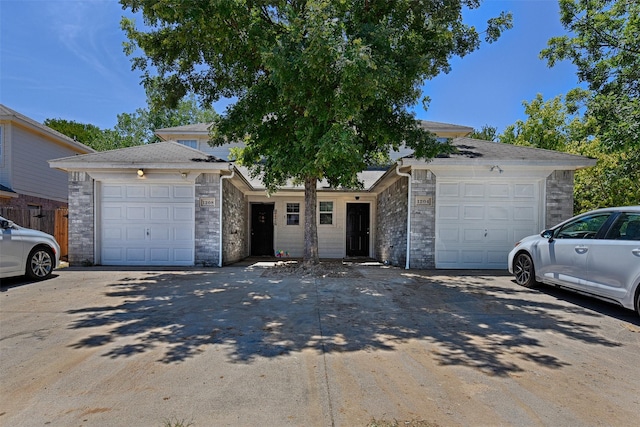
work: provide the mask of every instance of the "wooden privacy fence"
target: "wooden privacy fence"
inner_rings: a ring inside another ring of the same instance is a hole
[[[68,256],[68,209],[64,208],[60,208],[55,210],[31,209],[22,209],[11,207],[0,207],[0,216],[12,221],[23,227],[39,230],[54,236],[61,248],[60,258],[66,260]]]

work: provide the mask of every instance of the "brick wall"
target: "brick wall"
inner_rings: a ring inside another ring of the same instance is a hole
[[[223,182],[223,244],[223,264],[227,264],[236,262],[248,256],[247,232],[248,228],[248,209],[244,194],[226,179]]]
[[[430,269],[435,268],[435,214],[436,192],[436,177],[429,170],[412,170],[411,231],[410,268],[425,269]],[[430,200],[430,204],[426,203],[420,204],[417,203],[417,198],[424,200]]]
[[[545,219],[546,223],[545,227],[548,228],[557,224],[573,216],[573,197],[574,171],[568,170],[557,170],[547,177],[546,182],[546,215]]]
[[[69,232],[68,236],[69,248],[69,261],[70,265],[90,265],[95,263],[94,220],[94,181],[86,172],[69,172],[69,193],[68,216]]]
[[[382,262],[397,266],[404,266],[406,261],[406,233],[408,179],[405,177],[399,177],[399,179],[379,195],[377,199],[376,237],[375,250],[377,259]]]
[[[219,217],[220,213],[219,200],[219,184],[220,174],[202,173],[195,181],[195,264],[205,266],[217,266],[219,261]],[[200,198],[211,198],[215,199],[214,205],[201,206]]]

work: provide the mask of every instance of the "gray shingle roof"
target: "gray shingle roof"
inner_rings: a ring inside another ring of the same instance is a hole
[[[49,162],[52,167],[64,169],[104,169],[127,168],[141,168],[139,167],[166,169],[184,168],[197,169],[226,169],[228,165],[225,161],[173,141],[160,142],[107,151],[56,159]]]
[[[548,165],[552,166],[563,165],[568,166],[586,167],[595,165],[596,160],[583,156],[532,147],[521,146],[468,138],[456,138],[451,142],[457,149],[456,153],[436,157],[427,163],[434,165],[469,165],[496,162],[529,165]],[[425,163],[420,160],[407,157],[402,160],[404,164]]]

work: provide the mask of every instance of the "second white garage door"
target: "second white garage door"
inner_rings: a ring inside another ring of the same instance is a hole
[[[103,183],[101,187],[101,263],[107,265],[194,265],[194,237],[195,233],[194,216],[195,204],[194,185],[181,183],[155,183],[115,184]]]
[[[540,217],[541,181],[506,182],[502,181],[464,180],[440,181],[437,182],[436,205],[436,268],[467,269],[507,269],[507,256],[517,239],[540,232]]]

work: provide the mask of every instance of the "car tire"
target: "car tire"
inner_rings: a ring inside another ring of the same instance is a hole
[[[30,279],[41,280],[48,278],[52,274],[55,264],[55,259],[52,251],[49,247],[39,246],[32,250],[27,259],[26,274]]]
[[[640,316],[640,284],[638,284],[635,297],[635,305],[634,303],[636,313]]]
[[[514,261],[513,268],[516,283],[522,286],[529,288],[535,287],[537,283],[535,276],[535,270],[534,266],[533,261],[530,255],[524,252],[520,252],[522,253],[517,254]]]

